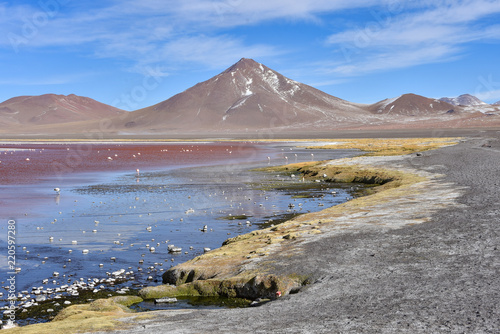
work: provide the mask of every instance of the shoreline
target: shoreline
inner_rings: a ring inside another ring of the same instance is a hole
[[[264,298],[274,300],[279,297],[298,292],[314,279],[313,274],[304,270],[297,272],[282,269],[277,263],[285,263],[293,259],[296,251],[302,249],[304,243],[314,242],[326,236],[332,236],[360,229],[367,231],[374,228],[385,230],[423,223],[430,218],[422,216],[412,217],[396,222],[398,213],[413,210],[405,204],[394,205],[389,209],[378,208],[389,202],[396,202],[408,192],[412,192],[411,203],[417,203],[429,213],[435,211],[437,207],[453,206],[456,198],[460,195],[460,191],[448,185],[442,185],[435,181],[439,176],[432,173],[421,172],[417,174],[412,170],[392,167],[387,163],[403,160],[403,156],[392,157],[388,156],[360,157],[339,159],[321,163],[295,164],[266,169],[283,173],[304,175],[307,179],[328,182],[378,184],[369,194],[317,212],[305,214],[270,228],[226,240],[221,248],[179,265],[167,271],[163,276],[163,283],[175,285],[152,286],[142,289],[139,294],[143,299],[151,299],[182,296],[186,294],[203,295],[216,295],[251,299]],[[371,215],[382,216],[391,223],[373,223],[372,218],[360,217],[369,210]]]
[[[60,263],[46,261],[47,263],[44,263],[45,261],[43,258],[47,256],[48,259],[56,258],[58,256],[68,254],[68,248],[70,252],[75,251],[71,257],[73,261],[71,263],[73,267],[76,265],[77,267],[80,260],[83,261],[85,256],[81,255],[79,256],[74,254],[79,253],[78,250],[85,249],[89,250],[91,255],[94,257],[98,256],[97,257],[94,262],[95,262],[93,268],[87,267],[89,268],[78,273],[78,277],[86,279],[89,278],[94,279],[96,278],[100,280],[103,278],[107,278],[103,271],[107,270],[110,273],[116,271],[113,267],[120,263],[120,262],[115,263],[114,264],[112,260],[111,267],[106,261],[106,255],[101,255],[103,248],[108,255],[107,256],[108,261],[110,256],[114,256],[120,261],[120,259],[122,252],[107,253],[112,251],[110,251],[107,246],[101,246],[98,248],[94,249],[92,245],[86,243],[86,240],[91,237],[95,240],[101,238],[105,238],[107,232],[109,235],[109,228],[106,227],[106,221],[100,218],[103,217],[93,217],[99,221],[103,224],[91,226],[94,219],[91,219],[87,222],[84,216],[83,218],[79,219],[80,225],[76,228],[76,232],[72,234],[70,237],[67,233],[63,235],[59,232],[54,231],[51,233],[46,233],[46,238],[40,239],[39,237],[41,243],[46,243],[49,236],[53,236],[53,244],[51,241],[50,245],[55,245],[53,252],[49,252],[45,249],[43,254],[41,251],[35,251],[35,249],[24,243],[23,246],[27,246],[29,247],[24,247],[22,253],[19,248],[19,253],[25,257],[30,257],[30,261],[40,262],[42,260],[38,260],[31,255],[26,255],[25,255],[25,251],[29,252],[27,254],[38,254],[36,253],[42,254],[42,259],[43,259],[42,263],[43,265],[41,269],[45,269],[46,273],[45,274],[46,276],[41,275],[38,280],[34,281],[32,285],[24,285],[28,281],[24,280],[22,282],[24,284],[20,285],[21,282],[21,277],[19,277],[18,284],[18,291],[30,290],[32,286],[37,286],[48,279],[48,285],[43,284],[44,288],[43,291],[40,287],[40,291],[35,291],[41,294],[48,293],[50,287],[51,293],[55,291],[53,288],[57,288],[58,286],[53,287],[51,282],[55,278],[51,277],[53,271],[55,272],[57,271],[60,275],[58,276],[62,277],[66,274],[70,273],[76,276],[75,272],[66,272],[66,265],[60,261]],[[161,258],[161,256],[166,256],[170,263],[170,257],[174,258],[175,256],[176,264],[187,260],[189,257],[183,254],[188,253],[191,254],[198,254],[203,253],[203,247],[207,247],[214,248],[219,247],[222,242],[227,238],[226,232],[231,232],[232,236],[241,233],[245,233],[243,231],[250,231],[260,225],[261,219],[253,217],[255,218],[249,218],[252,222],[253,227],[247,226],[243,223],[241,227],[239,226],[238,222],[229,225],[225,223],[221,224],[220,228],[215,226],[212,226],[209,221],[208,225],[216,230],[214,233],[204,233],[204,238],[203,236],[204,243],[196,241],[196,242],[192,240],[189,242],[180,241],[175,239],[175,235],[173,235],[171,230],[168,234],[167,233],[165,238],[160,237],[162,230],[160,226],[156,227],[155,225],[151,225],[154,232],[152,236],[160,240],[157,241],[161,241],[162,246],[164,245],[164,247],[154,247],[158,250],[154,253],[161,259],[156,259],[152,262],[150,259],[153,253],[147,252],[146,260],[142,269],[144,268],[144,273],[146,273],[146,266],[149,260],[152,266],[154,262],[155,270],[162,270],[161,264],[156,264],[162,262],[163,262],[165,258]],[[230,176],[224,176],[226,171],[228,170],[228,164],[219,163],[214,166],[209,166],[207,170],[207,166],[200,167],[195,167],[187,169],[183,168],[184,171],[178,171],[174,173],[178,177],[182,179],[183,177],[187,180],[194,179],[194,185],[198,180],[204,184],[204,188],[205,198],[201,197],[204,201],[210,201],[212,206],[215,208],[215,206],[218,202],[218,197],[217,199],[214,192],[219,192],[218,185],[213,185],[216,187],[213,189],[213,196],[208,197],[212,194],[212,190],[209,194],[205,184],[207,182],[202,180],[206,177],[204,176],[207,172],[210,176],[211,175],[217,179],[218,177],[222,177],[226,180],[229,180]],[[63,189],[63,201],[66,201],[65,205],[69,205],[69,209],[65,207],[61,207],[61,203],[53,204],[56,211],[62,212],[60,211],[69,212],[76,208],[76,213],[81,213],[81,212],[85,213],[92,214],[92,211],[85,211],[85,202],[83,198],[76,196],[70,197],[71,191],[69,191],[69,188],[63,187],[63,184],[58,183],[57,185]],[[251,167],[245,167],[249,162],[253,169],[256,166],[267,166],[268,164],[267,158],[265,160],[266,155],[271,155],[266,150],[260,158],[254,154],[252,155],[253,159],[257,157],[259,160],[247,162],[243,161],[231,161],[230,169],[240,176],[237,178],[242,177],[246,180],[253,180],[253,178],[248,176],[246,172],[243,174],[236,172],[236,170],[240,170],[245,171]],[[177,246],[181,246],[185,251],[181,254],[177,254],[170,256],[165,254],[168,249],[164,248],[169,240],[163,241],[167,239],[172,239]],[[68,217],[63,216],[57,216],[57,223],[55,220],[51,225],[45,226],[51,228],[52,224],[59,225],[63,230],[63,232],[66,228],[70,229],[74,227],[67,226],[69,225],[64,223],[69,221],[67,218],[76,214],[74,210],[70,213]],[[144,213],[145,217],[141,220],[145,221],[149,218],[149,222],[155,219],[157,212],[149,210],[142,209],[142,211],[137,213]],[[151,175],[145,175],[146,179],[141,181],[141,183],[146,182],[140,189],[147,189],[148,185],[148,179],[151,184],[154,184],[153,179],[153,174]],[[182,225],[188,224],[191,220],[191,225],[193,225],[192,222],[195,218],[191,217],[193,216],[191,213],[190,218],[187,218],[187,213],[183,212],[186,210],[181,210],[183,214],[179,214],[184,218],[184,222]],[[298,150],[294,150],[299,154],[299,161],[303,161],[301,155],[307,156],[303,159],[309,159],[309,153],[305,154],[305,149]],[[52,197],[52,188],[43,186],[42,189],[43,191],[46,187],[49,193],[48,196],[49,196],[48,201],[52,202],[55,200],[51,197],[59,198],[54,194]],[[137,245],[143,245],[151,241],[151,239],[147,239],[140,243],[136,240],[130,241],[135,245],[134,249],[141,248]],[[100,197],[101,203],[110,201],[110,204],[117,203],[118,199],[114,198],[108,198]],[[137,233],[140,231],[144,230],[146,226],[139,227],[139,231],[137,226],[130,226],[130,228],[133,233]],[[47,316],[51,316],[55,315],[59,311],[59,307],[47,307],[50,309],[55,309],[55,313],[54,311],[47,313]],[[207,244],[207,239],[212,238],[213,235],[218,235],[219,239],[215,242],[208,242]],[[126,267],[121,263],[119,268],[127,268],[127,266],[132,266],[137,263],[134,260],[133,263],[128,263]],[[276,151],[276,154],[281,154],[282,145],[278,145],[278,149],[273,149],[273,152]],[[200,197],[195,194],[191,192],[189,194],[193,196],[193,200],[197,200],[199,204]],[[68,243],[72,240],[76,240],[78,237],[78,247]],[[254,210],[260,211],[265,210],[272,210],[270,205],[270,203],[268,207],[266,204],[267,209],[263,209],[255,208],[251,210]],[[223,144],[223,151],[225,151],[227,147],[234,147],[234,144]],[[88,233],[82,234],[82,230],[89,232],[93,229],[95,229],[97,234],[92,234]],[[199,232],[197,227],[194,232],[191,232],[197,236],[201,236],[203,234]],[[165,212],[161,215],[165,217],[162,218],[174,218],[177,222],[179,217],[165,216]],[[104,269],[99,269],[96,267],[99,262],[104,264]],[[114,237],[116,238],[106,240],[111,244],[114,244],[113,240],[119,240],[122,238],[118,238]],[[237,192],[241,194],[252,195],[257,195],[256,193],[252,194],[248,194],[243,190]],[[140,273],[134,270],[136,278],[137,278],[136,283],[139,278],[136,276],[141,276]],[[231,188],[226,188],[227,194],[228,197],[231,192]],[[106,295],[99,294],[94,298],[102,298]],[[35,221],[31,230],[34,230],[35,226],[39,226]],[[150,219],[149,213],[146,217],[146,212],[152,212],[152,216]],[[164,229],[171,229],[171,227],[165,226],[169,223],[165,223]],[[204,223],[198,222],[200,223],[194,224],[202,227]],[[280,210],[286,208],[283,206],[277,205]],[[31,162],[36,162],[38,159],[31,158]],[[233,212],[232,209],[229,209],[229,203],[227,209],[234,214],[236,211]],[[49,265],[54,267],[53,270],[47,269]],[[142,251],[137,254],[137,262],[140,258],[139,256]],[[125,273],[127,275],[133,271],[126,270]],[[29,294],[27,293],[23,293],[22,299]],[[277,158],[275,162],[273,158],[272,164],[279,162]],[[142,279],[145,280],[148,275],[143,275]],[[134,184],[134,188],[137,188],[137,183],[133,182]],[[183,196],[183,198],[188,198],[187,193]],[[239,198],[239,196],[231,197],[231,198],[235,199]],[[25,301],[23,299],[21,304],[24,306]],[[346,156],[345,153],[341,153],[340,152],[341,156]],[[74,182],[74,176],[71,178],[71,182]],[[234,182],[239,182],[239,179],[234,179]],[[179,186],[187,191],[185,186]],[[163,198],[162,197],[157,200],[162,202]],[[41,232],[31,232],[35,235]],[[148,199],[147,203],[154,203]],[[27,265],[25,269],[29,269],[31,267]],[[33,186],[30,186],[31,191],[33,191]],[[243,210],[242,208],[234,209],[235,210]],[[135,195],[131,197],[132,202],[134,198]],[[223,201],[223,196],[219,195],[219,196]],[[312,205],[314,205],[315,201],[311,201]],[[29,237],[26,231],[24,235]],[[161,282],[161,276],[157,277]],[[133,180],[135,182],[135,178],[132,174]],[[270,199],[276,201],[275,197]],[[30,212],[27,217],[32,216]],[[105,236],[101,237],[101,235],[103,232]],[[328,153],[324,156],[331,156]],[[277,201],[272,204],[279,204]],[[125,227],[124,230],[128,230],[128,227]],[[254,199],[258,201],[258,196]],[[187,199],[185,204],[189,204]],[[74,216],[73,219],[71,217],[69,222],[74,219]],[[79,233],[80,237],[75,233],[77,232]],[[34,309],[38,308],[35,304]],[[102,145],[108,147],[111,145]],[[260,190],[255,190],[256,192],[260,192]],[[252,205],[248,203],[247,207]],[[73,203],[77,203],[78,201],[78,206]],[[52,219],[49,214],[48,218]],[[96,272],[97,273],[101,273],[100,277]],[[141,195],[141,202],[143,197],[142,195]],[[61,305],[63,301],[59,301]],[[198,170],[198,173],[193,171]],[[117,200],[113,203],[112,200]],[[88,297],[85,298],[92,298],[92,296]],[[91,205],[89,201],[87,204]],[[98,252],[100,248],[101,253]],[[56,291],[56,295],[57,294],[60,293]],[[109,246],[110,247],[117,247],[115,246]],[[110,153],[106,153],[107,156]],[[177,188],[174,185],[173,188]],[[90,201],[94,201],[91,198]],[[288,205],[288,199],[286,203]],[[312,207],[307,209],[313,209]],[[263,222],[266,219],[262,219]],[[123,233],[122,231],[122,235],[126,235]],[[69,257],[71,255],[65,255]],[[30,144],[26,146],[31,146]],[[322,154],[322,152],[317,152]],[[162,174],[160,172],[160,177]],[[76,176],[80,174],[75,174]],[[268,180],[271,182],[273,180]],[[243,199],[241,197],[240,201]],[[246,209],[251,209],[250,207]],[[137,225],[136,223],[132,225]],[[64,283],[59,283],[62,285]],[[260,179],[260,176],[257,178]],[[176,193],[179,195],[179,192]],[[271,213],[268,214],[271,216]],[[134,247],[132,244],[131,247]],[[273,147],[275,146],[277,145],[273,145]],[[288,147],[286,150],[288,151]],[[141,150],[141,152],[145,152]],[[171,174],[170,172],[167,174]],[[135,202],[131,204],[135,204]],[[125,240],[121,240],[122,242]],[[190,246],[189,248],[188,250],[188,246]],[[193,255],[191,258],[195,256]],[[127,278],[129,277],[131,276],[127,276]],[[23,322],[19,322],[20,324]],[[27,229],[26,227],[23,228]],[[127,254],[129,253],[122,253]],[[180,258],[183,257],[184,259]],[[191,145],[188,146],[191,147]],[[145,225],[145,223],[142,224]],[[80,228],[80,230],[77,229]],[[21,243],[21,241],[18,242]],[[59,250],[56,249],[59,248]],[[40,271],[37,272],[40,273]],[[59,278],[56,279],[59,280]],[[33,295],[33,293],[30,294]],[[42,153],[37,153],[40,154]],[[142,171],[142,166],[141,169]],[[246,195],[245,198],[246,200]],[[56,213],[58,212],[53,212]],[[33,221],[33,216],[32,219]],[[109,221],[108,224],[109,226]],[[62,251],[61,249],[62,246]],[[91,263],[86,263],[89,264]],[[67,266],[70,267],[72,266]],[[58,290],[60,289],[55,289]],[[27,305],[30,303],[26,304]],[[155,277],[156,280],[156,276]]]
[[[160,329],[187,332],[203,331],[207,333],[226,332],[253,332],[261,330],[277,332],[388,332],[417,332],[430,333],[446,329],[492,329],[498,324],[494,317],[483,315],[482,323],[473,320],[469,326],[465,323],[439,320],[461,317],[471,309],[466,306],[455,315],[451,311],[452,303],[442,303],[446,300],[469,304],[469,300],[459,297],[458,288],[442,282],[454,283],[451,268],[470,268],[483,269],[480,261],[468,266],[449,254],[447,247],[437,247],[440,243],[432,240],[437,236],[459,244],[448,231],[441,231],[439,227],[441,219],[447,227],[461,228],[447,222],[446,217],[455,211],[473,213],[467,208],[475,203],[468,194],[472,191],[463,187],[461,179],[470,187],[469,179],[485,177],[484,172],[471,176],[463,171],[474,167],[466,163],[477,162],[476,156],[485,153],[487,159],[498,162],[499,150],[498,139],[490,141],[483,147],[485,139],[470,139],[458,145],[424,153],[422,157],[406,156],[400,159],[372,157],[353,158],[348,164],[364,162],[377,166],[392,167],[398,170],[408,169],[433,179],[409,194],[401,191],[383,201],[368,202],[369,210],[364,206],[355,206],[338,214],[337,218],[345,219],[336,229],[311,234],[310,239],[300,245],[301,252],[284,252],[286,260],[273,264],[275,273],[303,270],[311,272],[311,284],[292,296],[286,296],[258,308],[216,311],[199,310],[177,312],[157,311],[147,314],[128,315],[129,333],[152,333]],[[421,307],[436,299],[440,300],[439,317],[430,317],[437,309]],[[453,167],[449,158],[460,156],[465,149],[468,158]],[[495,294],[483,301],[483,309],[491,311]],[[485,242],[473,234],[467,244]],[[432,287],[446,286],[450,292],[445,295]],[[489,236],[488,245],[498,239],[498,232]],[[334,216],[333,210],[326,209],[324,219]],[[431,210],[426,206],[417,206],[423,202],[437,206]],[[345,224],[352,224],[352,220],[357,222],[351,231],[347,230]],[[481,182],[480,185],[490,192],[492,186]],[[474,281],[484,282],[487,272],[482,276]],[[239,320],[229,323],[225,320],[234,317]],[[482,250],[495,255],[495,249]],[[487,216],[493,212],[489,209],[483,213]],[[271,264],[261,260],[259,266]],[[462,220],[452,214],[453,221]],[[428,197],[431,191],[436,192],[434,197]],[[444,165],[452,166],[448,172]],[[353,205],[354,201],[342,205]],[[468,249],[457,248],[462,252]]]
[[[78,141],[101,142],[120,140],[126,141],[143,140],[147,142],[160,141],[189,141],[193,140],[204,141],[220,140],[225,141],[247,141],[258,140],[267,141],[279,140],[322,139],[327,138],[350,139],[375,138],[407,138],[430,137],[443,137],[474,136],[479,133],[485,136],[492,134],[498,133],[499,127],[472,127],[470,128],[441,128],[419,129],[380,129],[339,130],[308,132],[294,132],[294,133],[274,131],[271,130],[253,134],[249,133],[204,133],[189,134],[173,133],[151,134],[122,134],[98,132],[79,135],[58,135],[52,136],[45,134],[22,135],[16,134],[8,134],[0,135],[0,141],[41,141],[45,140],[50,141]]]

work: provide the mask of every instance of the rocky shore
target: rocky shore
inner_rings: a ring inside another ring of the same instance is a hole
[[[334,179],[353,166],[367,178],[380,176],[383,184],[372,194],[314,214],[304,215],[279,226],[228,241],[225,246],[182,265],[165,274],[164,281],[178,286],[161,286],[143,290],[140,296],[144,298],[169,297],[187,290],[201,294],[215,293],[238,296],[255,291],[274,301],[258,307],[238,309],[158,311],[120,316],[119,326],[127,330],[105,331],[99,333],[271,333],[495,333],[500,327],[500,312],[498,301],[500,295],[499,270],[500,212],[497,205],[500,182],[500,134],[494,131],[470,136],[457,145],[417,154],[391,157],[362,157],[342,160],[320,165],[288,167],[290,173],[301,172],[312,178]],[[227,283],[231,277],[237,281]]]

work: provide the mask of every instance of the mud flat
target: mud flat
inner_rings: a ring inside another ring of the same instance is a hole
[[[185,293],[241,295],[256,292],[274,301],[255,308],[212,310],[159,311],[137,314],[115,314],[121,318],[116,324],[130,333],[170,332],[175,333],[346,333],[493,333],[500,328],[500,311],[497,300],[500,296],[499,270],[500,212],[497,205],[500,182],[500,136],[498,132],[488,132],[466,138],[457,145],[425,152],[418,155],[360,157],[319,164],[305,164],[285,167],[284,171],[322,180],[355,180],[382,184],[370,194],[314,214],[303,215],[284,224],[228,241],[227,245],[174,268],[165,274],[164,281],[178,285],[144,289],[140,297],[172,296]],[[38,334],[47,326],[58,326],[54,323],[37,325]]]

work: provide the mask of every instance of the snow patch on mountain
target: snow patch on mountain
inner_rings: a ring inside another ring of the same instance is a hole
[[[249,96],[253,94],[251,87],[253,80],[252,78],[248,78],[247,80],[245,77],[245,93],[244,91],[243,96]]]
[[[279,79],[277,75],[277,74],[270,70],[269,70],[264,74],[263,78],[263,82],[264,81],[269,84],[269,85],[275,92],[279,93]]]
[[[394,98],[389,98],[382,101],[381,101],[377,111],[379,112],[383,112],[388,106],[392,104],[399,99],[402,95],[399,96]],[[391,111],[394,107],[394,106],[393,104],[390,109]]]
[[[457,106],[482,106],[487,105],[487,104],[476,97],[472,95],[468,94],[463,94],[459,96],[452,98],[444,97],[438,100]]]
[[[250,96],[246,96],[236,102],[235,104],[231,106],[228,110],[233,110],[238,108],[242,106],[243,106]]]

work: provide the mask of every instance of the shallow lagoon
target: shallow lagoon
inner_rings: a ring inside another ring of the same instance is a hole
[[[350,195],[350,186],[305,183],[295,177],[252,171],[257,167],[315,160],[324,160],[356,155],[353,151],[309,150],[283,144],[227,143],[212,143],[99,144],[82,151],[81,144],[20,145],[4,147],[0,165],[3,173],[0,197],[2,224],[1,248],[6,249],[6,228],[8,219],[15,219],[17,230],[16,266],[22,270],[16,275],[16,291],[31,291],[31,287],[55,288],[72,282],[107,278],[113,272],[123,269],[132,273],[126,282],[105,288],[112,289],[124,287],[137,288],[152,284],[161,284],[161,274],[170,267],[193,258],[203,253],[205,248],[217,248],[228,238],[276,223],[285,216],[319,210],[345,201]],[[168,244],[180,247],[183,251],[172,254],[167,251]],[[2,271],[7,270],[6,254],[0,254]],[[54,191],[55,187],[61,188],[60,195]],[[59,277],[53,277],[53,272],[59,272]],[[72,162],[71,156],[81,157]]]

